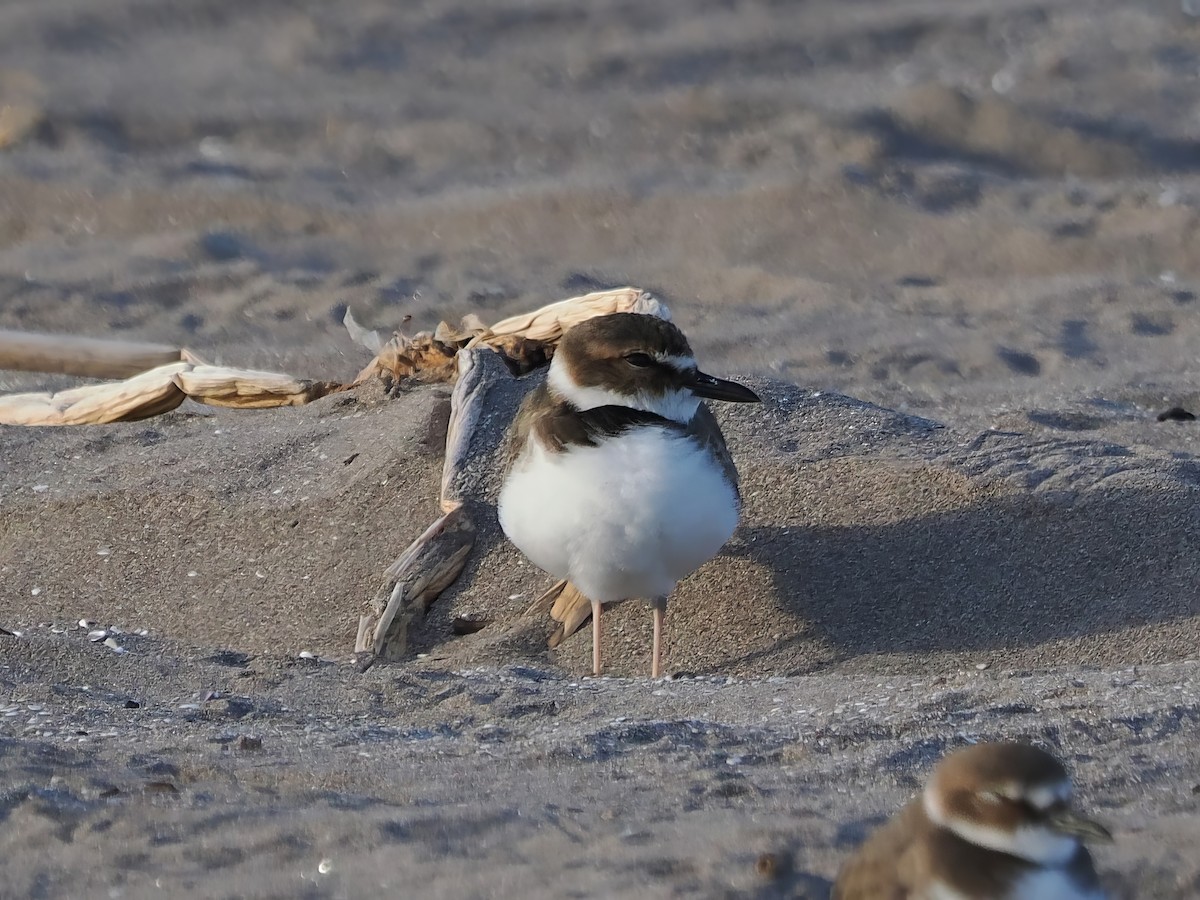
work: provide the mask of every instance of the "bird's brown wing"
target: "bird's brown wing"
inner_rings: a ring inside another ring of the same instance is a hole
[[[739,478],[735,465],[715,416],[706,404],[700,403],[696,414],[686,428],[687,433],[704,447],[712,452],[719,462],[727,479],[739,496]]]
[[[537,421],[545,415],[546,403],[542,398],[549,392],[543,382],[526,395],[506,433],[501,455],[505,478],[530,439]]]
[[[929,823],[918,800],[914,800],[874,833],[869,838],[841,868],[833,889],[832,900],[913,900],[912,886],[918,877],[916,870],[921,865],[915,848]]]

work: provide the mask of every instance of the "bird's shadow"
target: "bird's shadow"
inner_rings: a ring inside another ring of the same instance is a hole
[[[1196,552],[1200,512],[1194,504],[1168,500],[1160,490],[1128,488],[1050,499],[1034,494],[1011,495],[964,509],[883,525],[816,527],[745,524],[724,553],[748,558],[770,571],[777,602],[783,610],[809,624],[836,646],[841,659],[870,654],[978,651],[1027,646],[1103,634],[1200,615],[1200,601],[1186,560]],[[736,668],[781,648],[768,646],[729,664]]]

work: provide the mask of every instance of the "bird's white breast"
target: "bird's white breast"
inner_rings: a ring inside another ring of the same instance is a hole
[[[1103,892],[1082,889],[1064,870],[1055,868],[1040,868],[1023,875],[1005,894],[986,900],[1107,900]],[[966,894],[940,882],[935,882],[925,893],[923,900],[980,900],[972,895]]]
[[[595,446],[572,445],[558,453],[547,449],[533,436],[507,478],[499,499],[499,519],[506,534],[533,563],[556,576],[570,579],[586,597],[603,603],[628,598],[650,598],[669,594],[677,581],[711,558],[734,532],[738,516],[736,495],[713,456],[683,434],[657,426],[642,426],[602,440]]]
[[[1105,900],[1105,894],[1100,891],[1084,889],[1062,869],[1046,868],[1033,871],[1022,877],[1006,900]]]

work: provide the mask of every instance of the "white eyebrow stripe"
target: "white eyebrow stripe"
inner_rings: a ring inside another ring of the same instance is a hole
[[[694,356],[684,356],[661,353],[654,354],[655,359],[675,369],[680,372],[688,372],[697,370],[698,366]]]
[[[1071,785],[1069,780],[1041,785],[1026,792],[1026,800],[1039,809],[1046,809],[1057,802],[1065,802],[1071,798]]]

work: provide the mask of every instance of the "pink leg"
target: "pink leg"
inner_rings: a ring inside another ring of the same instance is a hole
[[[602,632],[601,625],[602,604],[595,600],[591,601],[592,613],[593,637],[593,674],[598,677],[601,673],[601,636]]]
[[[651,678],[661,678],[661,641],[667,603],[667,597],[659,597],[651,601],[653,621],[653,634]]]

